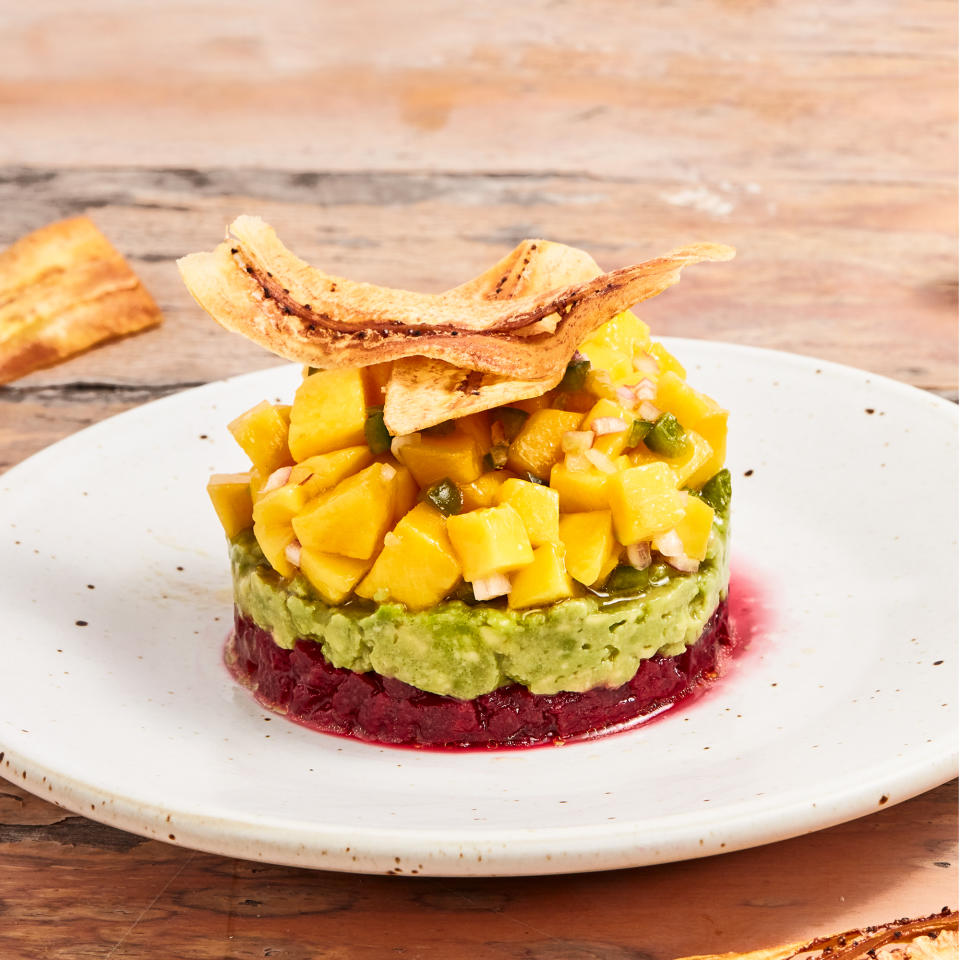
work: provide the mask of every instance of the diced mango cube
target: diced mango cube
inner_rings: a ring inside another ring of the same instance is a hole
[[[496,507],[479,509],[447,517],[447,532],[463,568],[463,577],[470,582],[494,575],[522,568],[533,561],[533,553],[527,533],[520,515],[508,503]]]
[[[496,493],[496,504],[509,503],[521,517],[533,548],[544,544],[559,542],[559,494],[550,487],[518,479],[509,479],[504,482]]]
[[[261,402],[232,421],[227,427],[256,468],[266,476],[282,466],[290,465],[293,461],[288,445],[288,420],[278,408],[265,401]]]
[[[662,458],[641,443],[627,454],[629,464],[633,466],[639,466],[660,461]]]
[[[390,464],[397,471],[392,481],[394,492],[394,510],[393,519],[395,523],[414,507],[420,495],[420,489],[410,470],[395,461]]]
[[[607,491],[617,538],[623,545],[650,540],[652,536],[674,527],[685,514],[684,497],[676,488],[676,476],[666,463],[659,462],[646,465],[634,467],[612,475],[608,484]]]
[[[365,389],[366,402],[368,406],[384,406],[385,390],[392,373],[393,365],[392,360],[380,363],[371,365],[362,368],[362,373]]]
[[[610,574],[620,562],[620,558],[622,551],[621,545],[615,541],[613,548],[602,566],[597,579],[597,584],[602,585],[606,581]]]
[[[584,431],[594,429],[594,422],[599,419],[614,419],[621,420],[625,425],[623,430],[597,436],[593,443],[593,448],[611,458],[619,456],[626,448],[630,430],[634,419],[633,415],[628,413],[618,404],[608,399],[600,399],[584,417],[580,429]]]
[[[365,443],[366,402],[364,381],[361,369],[320,370],[305,379],[296,391],[291,412],[289,438],[290,452],[298,463],[312,456]]]
[[[296,572],[296,568],[287,558],[285,554],[286,549],[296,538],[289,523],[281,525],[266,525],[254,523],[253,530],[258,543],[266,559],[275,570],[285,578],[292,578]]]
[[[678,359],[673,355],[659,342],[654,342],[650,346],[647,352],[656,358],[660,366],[660,374],[667,372],[673,372],[683,381],[686,377],[686,371]]]
[[[539,547],[533,553],[532,563],[517,571],[511,578],[511,588],[508,598],[508,606],[512,609],[520,609],[535,606],[544,606],[574,596],[576,588],[564,564],[564,547],[557,543],[550,543]]]
[[[261,471],[258,467],[253,466],[249,472],[250,480],[250,488],[252,500],[255,502],[259,495],[261,490],[266,483],[269,475]]]
[[[393,481],[396,475],[394,469],[385,464],[375,463],[360,472],[341,481],[333,489],[321,494],[308,504],[306,508],[293,519],[293,530],[302,545],[313,551],[339,554],[357,559],[368,559],[380,548],[384,535],[393,522],[395,487]]]
[[[482,411],[456,420],[456,430],[473,438],[482,456],[491,450],[491,437],[489,417],[488,411]]]
[[[716,471],[705,473],[712,463],[713,459],[713,450],[704,438],[694,430],[687,430],[686,435],[689,441],[686,452],[679,457],[665,460],[677,476],[677,487],[689,486],[695,488],[701,487]]]
[[[612,554],[619,552],[619,546],[614,538],[611,511],[604,510],[564,514],[560,519],[559,534],[566,551],[565,561],[567,570],[574,579],[586,585],[591,585],[597,582]]]
[[[521,475],[529,473],[545,481],[550,475],[551,468],[562,455],[561,442],[564,433],[578,429],[582,416],[577,412],[552,409],[542,409],[531,414],[510,446],[507,463],[512,470]]]
[[[714,509],[697,497],[688,495],[684,516],[676,525],[675,529],[684,547],[684,552],[691,558],[702,561],[705,557],[714,517]]]
[[[421,503],[407,513],[387,536],[384,546],[369,573],[356,589],[358,595],[371,599],[398,601],[413,610],[423,609],[439,603],[452,589],[461,578],[461,567],[446,531],[444,517],[429,504]]]
[[[446,477],[456,483],[469,483],[478,478],[482,471],[482,456],[476,441],[468,434],[455,432],[445,435],[435,435],[423,434],[419,442],[408,443],[399,452],[400,459],[410,471],[420,487],[426,488]]]
[[[308,494],[302,484],[288,483],[260,495],[253,505],[252,516],[254,534],[268,562],[285,577],[293,576],[295,569],[285,555],[285,549],[295,538],[291,520],[307,504]]]
[[[725,457],[728,411],[722,408],[711,398],[695,390],[682,380],[673,371],[667,371],[658,380],[655,404],[662,409],[673,413],[684,429],[697,431],[711,447],[713,452],[709,468],[709,477],[722,468]]]
[[[348,596],[370,567],[370,561],[346,557],[341,555],[320,552],[302,547],[300,555],[300,571],[315,589],[323,601],[330,605],[341,604]]]
[[[237,473],[233,474],[213,474],[207,484],[207,491],[217,515],[228,538],[232,539],[239,533],[250,526],[252,522],[252,502],[249,473]]]
[[[459,485],[462,497],[462,511],[468,511],[483,507],[489,507],[494,505],[497,492],[504,482],[514,475],[503,470],[485,472],[472,483]]]
[[[309,499],[334,486],[346,477],[358,472],[372,462],[373,457],[367,445],[360,445],[310,457],[295,465],[292,469],[289,482],[303,484],[307,490]]]
[[[633,357],[636,352],[646,349],[649,344],[649,327],[630,311],[625,311],[612,318],[596,330],[578,349],[590,360],[593,367],[608,371],[614,383],[620,383],[634,376]]]
[[[608,504],[606,488],[611,475],[600,471],[592,467],[584,470],[571,470],[563,462],[553,465],[550,475],[550,487],[556,490],[559,496],[560,511],[565,512],[578,512],[608,509]]]

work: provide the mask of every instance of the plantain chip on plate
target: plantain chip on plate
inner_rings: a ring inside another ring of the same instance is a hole
[[[50,224],[26,235],[0,254],[0,385],[39,369],[62,361],[105,340],[137,332],[162,322],[161,312],[128,263],[89,219],[81,216]]]

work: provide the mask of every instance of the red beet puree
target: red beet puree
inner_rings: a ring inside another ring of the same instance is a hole
[[[581,693],[566,692],[538,696],[516,683],[467,701],[425,692],[374,672],[359,674],[329,665],[315,641],[298,640],[292,651],[277,647],[270,634],[236,611],[234,632],[226,648],[226,661],[237,680],[251,687],[261,704],[313,729],[384,744],[458,748],[530,745],[584,736],[643,717],[686,696],[700,682],[715,678],[722,659],[732,645],[726,602],[721,603],[697,642],[679,656],[644,659],[632,679],[618,688],[599,688]]]

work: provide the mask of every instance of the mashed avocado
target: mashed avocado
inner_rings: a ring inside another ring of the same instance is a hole
[[[505,606],[447,601],[429,610],[411,612],[399,604],[358,602],[332,608],[319,599],[302,576],[288,582],[270,568],[249,530],[232,541],[230,551],[236,606],[260,627],[271,632],[278,646],[290,649],[300,637],[320,643],[325,658],[335,666],[361,673],[371,670],[427,691],[468,700],[515,681],[537,694],[620,686],[635,674],[640,661],[657,653],[674,657],[696,641],[727,589],[727,519],[717,516],[706,557],[696,574],[679,574],[636,595],[601,597],[590,594],[532,610],[508,610]]]
[[[431,609],[412,613],[400,604],[359,602],[331,608],[319,599],[302,576],[287,582],[268,566],[249,530],[233,540],[230,551],[236,603],[241,612],[272,634],[277,645],[289,650],[300,637],[321,643],[323,655],[333,666],[359,672],[374,671],[432,693],[470,699],[516,681],[536,695],[622,685],[634,675],[641,660],[659,653],[673,657],[695,642],[726,591],[728,582],[726,517],[717,517],[706,557],[696,574],[678,575],[637,595],[600,597],[589,594],[539,609],[512,611],[503,606],[446,601]]]

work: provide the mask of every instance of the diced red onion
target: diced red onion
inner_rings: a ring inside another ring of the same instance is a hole
[[[391,547],[399,546],[402,541],[400,537],[391,531],[385,534],[384,539],[384,545]]]
[[[285,547],[284,554],[287,560],[294,566],[299,568],[300,564],[302,547],[298,540],[294,540]]]
[[[270,474],[260,491],[261,495],[282,486],[288,482],[293,467],[287,466],[278,469]]]
[[[615,417],[598,417],[591,422],[591,426],[594,432],[599,436],[620,432],[627,430],[627,425],[622,419]]]
[[[654,421],[660,416],[661,410],[648,400],[644,400],[640,405],[638,412],[645,420]]]
[[[390,463],[383,463],[381,466],[381,477],[385,482],[389,482],[396,476],[397,472],[395,468]]]
[[[660,372],[660,365],[658,359],[653,355],[646,353],[637,353],[633,359],[633,364],[635,369],[640,372],[655,376]]]
[[[678,534],[675,529],[671,530],[654,538],[653,545],[658,551],[666,557],[675,557],[685,555],[685,548]]]
[[[582,472],[588,470],[591,463],[587,460],[585,453],[568,453],[565,458],[564,463],[567,470],[571,472]]]
[[[509,579],[504,574],[495,574],[488,577],[472,581],[472,587],[475,598],[479,601],[484,601],[509,594],[511,587]]]
[[[636,405],[637,399],[633,390],[631,387],[621,385],[616,388],[616,395],[621,405],[628,409],[633,409]]]
[[[656,384],[650,380],[645,378],[633,387],[633,393],[637,400],[642,401],[648,401],[653,400],[656,395]]]
[[[638,542],[628,546],[626,550],[626,557],[629,565],[639,570],[645,569],[651,564],[652,556],[650,544],[646,542]]]
[[[684,555],[682,556],[665,557],[666,561],[669,565],[682,572],[687,573],[696,572],[699,568],[699,561]]]
[[[598,450],[591,449],[584,452],[583,456],[594,466],[603,473],[611,474],[616,472],[616,467],[610,458]]]

